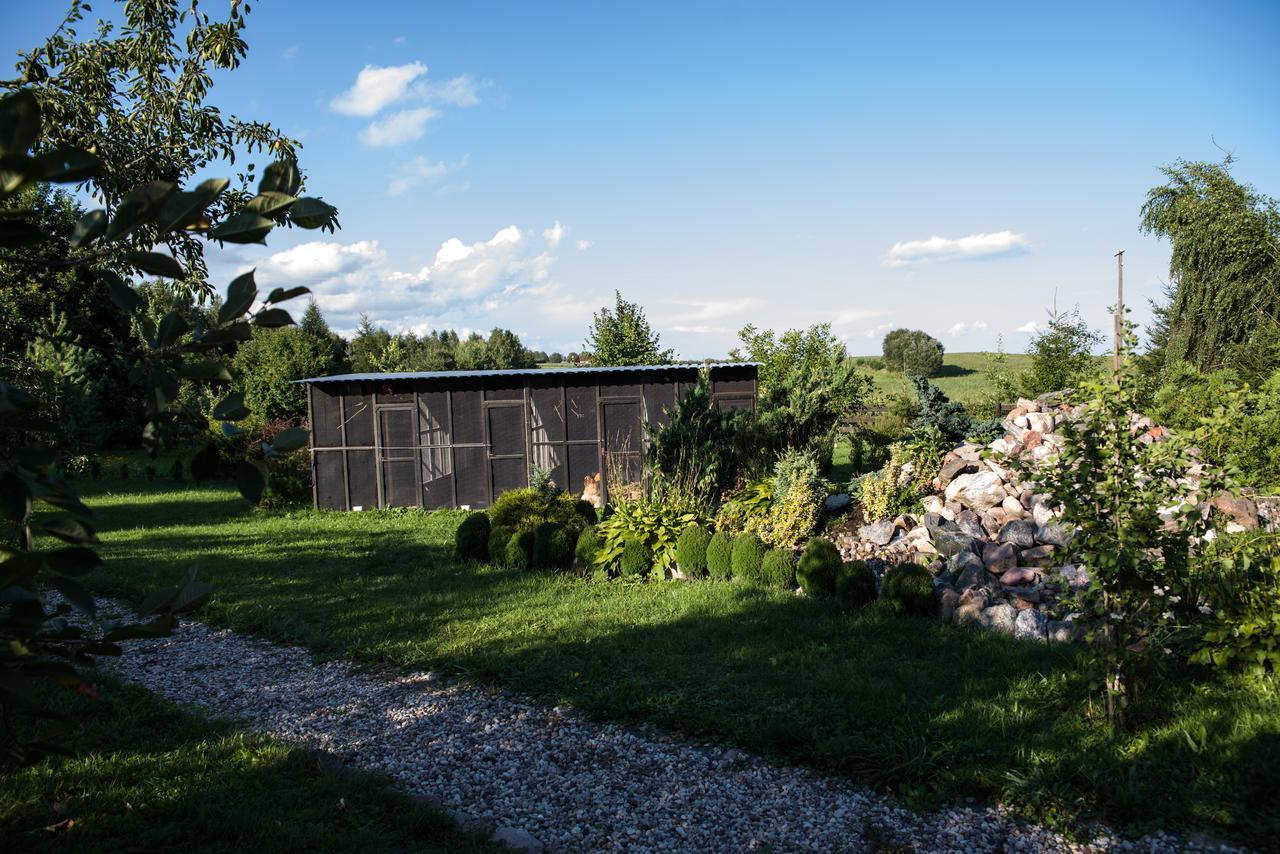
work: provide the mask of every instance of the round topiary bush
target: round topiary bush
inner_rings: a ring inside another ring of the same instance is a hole
[[[677,539],[676,550],[676,562],[681,572],[689,579],[697,579],[705,577],[708,571],[708,546],[712,537],[702,526],[695,524],[685,528]]]
[[[899,613],[907,615],[930,616],[934,611],[932,575],[923,567],[913,563],[901,563],[887,572],[884,581],[883,598],[890,608]]]
[[[793,556],[789,549],[773,548],[766,553],[763,560],[761,570],[761,579],[766,586],[786,589],[792,589],[794,582],[794,567]]]
[[[732,553],[732,571],[734,576],[751,581],[762,581],[761,574],[763,560],[765,552],[765,546],[758,536],[753,533],[744,533],[734,539]]]
[[[591,502],[581,499],[576,499],[574,505],[574,511],[589,526],[597,523],[598,519],[598,514],[596,508]]]
[[[548,522],[539,525],[533,529],[534,537],[532,555],[532,564],[535,569],[558,570],[567,568],[572,562],[575,554],[576,538],[575,531],[569,526]]]
[[[718,531],[709,540],[706,551],[707,569],[711,578],[719,580],[728,580],[732,574],[732,553],[733,541],[731,536],[723,531]]]
[[[814,537],[808,543],[797,565],[797,576],[800,586],[809,597],[830,597],[835,595],[837,581],[842,565],[842,559],[838,548],[830,541],[820,537]]]
[[[507,545],[515,531],[509,527],[501,525],[491,525],[488,540],[488,547],[487,551],[489,560],[494,563],[501,566],[507,566]]]
[[[592,526],[586,528],[579,534],[575,549],[575,557],[581,569],[589,572],[595,568],[596,557],[601,547],[601,542],[596,529]]]
[[[485,561],[489,556],[489,547],[490,525],[487,514],[482,511],[477,511],[467,515],[455,531],[455,556],[462,560]]]
[[[855,608],[875,602],[877,594],[875,574],[865,561],[857,560],[842,564],[836,581],[836,595],[841,604],[846,607]]]
[[[533,567],[533,554],[535,539],[534,530],[524,530],[512,534],[506,546],[505,554],[506,558],[505,562],[508,567],[525,570]]]
[[[618,559],[619,574],[624,577],[642,577],[650,572],[653,565],[653,553],[651,548],[644,540],[634,538],[628,538]]]

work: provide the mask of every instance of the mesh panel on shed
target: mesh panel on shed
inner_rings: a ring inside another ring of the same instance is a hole
[[[350,510],[359,507],[365,510],[374,509],[379,506],[377,491],[374,451],[370,450],[347,451],[348,469],[348,478],[350,497]]]
[[[482,402],[481,392],[477,390],[459,390],[451,392],[452,404],[452,417],[453,441],[458,444],[484,444],[484,425],[481,408]]]
[[[641,425],[641,407],[638,401],[627,401],[623,402],[607,402],[602,405],[606,451],[638,452],[642,448],[643,432]]]
[[[413,390],[405,384],[397,384],[383,383],[376,387],[376,403],[404,403],[413,401]]]
[[[566,491],[574,495],[580,496],[584,490],[584,479],[589,477],[593,478],[601,473],[601,467],[598,445],[568,445],[568,473]]]
[[[411,458],[401,460],[388,460],[383,463],[383,483],[384,507],[412,507],[418,504],[417,482],[415,476],[415,462]]]
[[[403,449],[411,449],[416,445],[414,432],[414,411],[410,409],[379,409],[380,445],[385,449],[390,449],[394,451],[390,456],[398,458],[405,456]]]
[[[419,393],[418,403],[418,418],[419,444],[426,446],[440,446],[450,444],[450,427],[448,393],[441,391]]]
[[[372,400],[370,394],[349,393],[344,397],[346,442],[348,446],[372,447],[374,444]]]
[[[527,486],[525,459],[493,459],[491,463],[493,475],[493,493],[495,497],[508,490]]]
[[[343,479],[343,463],[341,451],[317,451],[313,456],[316,484],[316,504],[319,509],[340,510],[348,509]]]
[[[491,406],[487,408],[486,416],[488,421],[490,454],[495,455],[525,454],[523,406]]]
[[[750,379],[715,379],[712,384],[714,394],[730,394],[749,395],[754,393],[755,387],[755,382]]]
[[[674,383],[665,384],[646,384],[644,391],[645,414],[649,423],[656,427],[666,426],[670,422],[669,410],[674,409],[676,402],[676,387]]]
[[[619,383],[609,384],[602,383],[599,388],[599,393],[601,397],[639,397],[642,392],[642,385],[639,383],[631,383],[623,384]]]
[[[750,396],[718,395],[714,398],[717,409],[721,411],[738,410],[754,410],[754,398]]]
[[[567,387],[567,436],[570,441],[598,439],[597,409],[597,389],[593,386]]]
[[[558,388],[537,388],[531,390],[531,405],[530,424],[533,442],[562,442],[565,438],[565,419],[563,410],[562,389]]]
[[[475,508],[488,507],[487,470],[487,455],[483,447],[464,447],[454,449],[455,458],[454,475],[457,487],[457,503]]]
[[[485,400],[489,401],[506,400],[523,400],[524,394],[524,390],[522,385],[510,385],[512,386],[493,387],[485,389]]]
[[[308,387],[311,398],[312,432],[313,447],[336,447],[342,445],[341,426],[340,398],[321,385],[313,384]]]
[[[552,480],[557,488],[566,489],[574,487],[567,480],[565,445],[539,444],[532,444],[532,464],[550,472]]]

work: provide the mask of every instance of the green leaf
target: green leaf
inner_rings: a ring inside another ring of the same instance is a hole
[[[103,171],[103,162],[95,155],[76,148],[65,147],[46,152],[36,157],[36,164],[42,180],[57,183],[80,182],[100,175]]]
[[[213,360],[201,360],[180,365],[177,374],[182,377],[194,379],[220,380],[226,382],[231,382],[232,378],[226,367],[220,362]]]
[[[272,217],[287,210],[298,200],[294,196],[274,191],[265,191],[251,199],[245,206],[245,210],[252,211],[266,217]]]
[[[307,446],[310,433],[305,428],[287,428],[277,435],[271,443],[271,447],[278,453],[288,453]]]
[[[109,295],[113,303],[128,315],[132,315],[142,304],[142,298],[140,294],[115,272],[108,270],[99,270],[98,274],[107,281]]]
[[[234,391],[226,396],[215,405],[213,412],[213,417],[218,420],[224,420],[237,421],[249,416],[249,411],[244,405],[244,393],[239,391]]]
[[[276,288],[272,290],[266,298],[265,302],[271,304],[276,304],[282,302],[310,293],[310,288],[300,286],[288,289]]]
[[[265,236],[271,231],[275,224],[272,220],[252,211],[244,211],[234,215],[209,232],[209,237],[220,241],[243,244],[248,243],[264,243]]]
[[[150,221],[158,215],[162,205],[175,188],[173,182],[153,181],[134,188],[126,194],[109,225],[104,239],[108,241],[116,240],[126,235],[138,226]]]
[[[89,544],[96,544],[100,542],[92,528],[86,524],[70,516],[58,516],[44,521],[38,526],[32,526],[41,533],[69,543],[80,545]]]
[[[295,322],[286,310],[278,308],[270,308],[259,312],[253,318],[254,325],[263,328],[276,328],[291,325]]]
[[[24,89],[0,99],[0,155],[17,155],[26,154],[34,144],[39,134],[41,125],[40,105],[31,90]]]
[[[77,221],[69,242],[71,246],[76,247],[86,246],[103,235],[106,231],[108,224],[106,213],[101,209],[89,211]]]
[[[112,643],[136,639],[150,639],[168,636],[172,632],[175,622],[171,617],[162,616],[145,623],[120,626],[109,631],[102,638],[103,642]]]
[[[243,315],[252,305],[258,293],[254,278],[254,270],[250,270],[234,279],[228,287],[226,298],[218,313],[218,321],[220,325],[228,322]]]
[[[190,331],[190,326],[177,310],[168,312],[161,320],[157,335],[157,343],[159,347],[164,348],[170,347],[177,343],[181,336]]]
[[[171,256],[160,252],[128,252],[124,257],[125,262],[144,272],[159,276],[176,279],[185,278],[186,272],[178,261]]]
[[[78,610],[90,616],[96,615],[96,604],[92,596],[78,583],[69,578],[59,575],[55,575],[48,578],[48,583],[56,590],[72,605]]]
[[[86,574],[102,564],[102,560],[94,550],[83,546],[68,546],[40,553],[46,565],[55,572],[65,575],[77,576]]]
[[[297,200],[289,212],[290,221],[297,226],[308,229],[332,227],[336,222],[337,209],[317,198],[309,197],[304,197]]]
[[[280,193],[291,197],[296,195],[301,186],[301,176],[295,162],[289,161],[275,161],[266,167],[259,185],[259,193],[264,194],[270,192]]]
[[[236,466],[236,478],[237,486],[242,496],[255,506],[260,502],[266,483],[261,464],[254,461],[240,460]]]
[[[31,509],[32,497],[30,489],[24,481],[11,471],[7,471],[0,475],[0,514],[5,518],[15,522],[22,523],[30,513]]]
[[[175,230],[185,229],[206,219],[205,211],[221,194],[229,184],[229,180],[222,178],[205,180],[193,190],[175,193],[167,199],[160,212],[157,223],[157,227],[162,235]]]
[[[192,458],[190,469],[192,477],[198,485],[218,477],[221,471],[221,459],[217,447],[210,441],[204,445]]]

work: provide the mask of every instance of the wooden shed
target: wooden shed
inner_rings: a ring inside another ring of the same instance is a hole
[[[322,509],[355,510],[391,507],[488,507],[501,492],[527,485],[532,465],[547,469],[556,485],[578,495],[591,479],[599,484],[601,500],[607,500],[609,472],[619,473],[624,481],[640,480],[645,440],[644,424],[665,425],[669,411],[697,381],[700,370],[708,370],[715,404],[724,409],[755,409],[758,365],[753,362],[618,367],[350,374],[307,379],[311,440],[314,505]]]

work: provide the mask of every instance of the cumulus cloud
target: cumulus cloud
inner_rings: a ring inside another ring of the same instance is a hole
[[[940,263],[963,260],[984,260],[1026,253],[1030,251],[1030,246],[1024,235],[1007,230],[993,233],[974,234],[959,238],[946,238],[935,235],[923,240],[916,240],[895,243],[889,250],[884,260],[885,266],[896,267],[928,263]]]
[[[544,230],[543,234],[551,247],[557,247],[567,231],[557,219],[551,228]]]
[[[343,114],[366,117],[374,115],[387,106],[403,98],[412,82],[427,72],[427,66],[416,61],[405,65],[382,67],[368,65],[359,72],[353,86],[333,99],[330,104],[333,109]]]
[[[399,145],[419,139],[425,132],[426,123],[441,114],[431,107],[421,107],[396,112],[388,117],[370,123],[359,135],[362,142],[369,147],[387,147]]]
[[[979,320],[968,323],[964,322],[958,322],[948,329],[948,335],[953,336],[957,336],[969,331],[978,331],[987,329],[989,325],[984,321]]]
[[[892,327],[893,323],[883,323],[864,331],[864,335],[868,338],[874,338],[878,337]]]
[[[1040,327],[1038,323],[1034,321],[1030,321],[1019,327],[1015,330],[1016,332],[1033,334],[1038,332]]]
[[[576,243],[577,248],[581,251],[589,248],[593,245],[593,242],[585,239],[579,239]]]
[[[473,106],[479,103],[479,92],[481,85],[468,75],[460,75],[446,81],[421,81],[413,87],[413,94],[424,101],[442,103],[464,108]]]
[[[393,175],[387,191],[389,195],[398,195],[423,184],[434,184],[466,167],[470,158],[465,156],[460,160],[447,165],[444,161],[431,162],[424,156],[420,155],[400,164]]]
[[[498,230],[490,239],[467,243],[456,236],[443,241],[429,265],[413,270],[402,270],[389,263],[385,251],[375,239],[348,244],[314,240],[270,255],[258,263],[256,277],[260,288],[309,286],[333,328],[348,333],[356,327],[360,315],[366,312],[375,323],[397,330],[462,326],[468,317],[473,325],[484,326],[488,322],[475,320],[519,300],[536,296],[535,312],[552,309],[577,310],[557,294],[551,275],[555,260],[546,241],[513,225]]]

